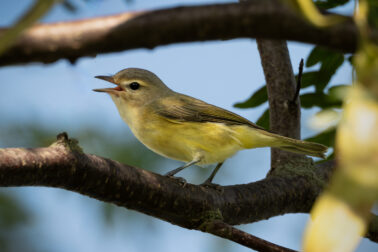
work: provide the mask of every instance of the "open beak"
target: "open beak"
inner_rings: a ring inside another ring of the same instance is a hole
[[[116,83],[113,77],[114,76],[95,76],[95,78],[101,79],[112,83],[118,86],[114,88],[105,88],[97,89],[93,89],[93,91],[98,92],[106,92],[106,93],[114,91],[122,91],[122,89],[119,85],[119,84]]]

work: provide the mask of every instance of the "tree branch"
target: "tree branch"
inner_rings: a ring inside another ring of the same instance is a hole
[[[277,245],[249,234],[245,232],[223,222],[218,220],[213,221],[203,224],[200,229],[205,232],[210,233],[215,235],[235,242],[257,251],[264,252],[296,252],[293,250],[283,247]]]
[[[72,141],[61,137],[56,143],[46,148],[27,149],[21,148],[12,148],[0,149],[0,186],[22,186],[33,185],[58,187],[77,192],[108,202],[139,211],[168,221],[187,228],[196,228],[202,224],[208,214],[220,211],[222,220],[231,225],[252,222],[288,212],[307,212],[311,207],[311,203],[319,192],[320,188],[317,184],[308,182],[305,176],[295,176],[291,178],[274,177],[245,185],[225,186],[222,193],[214,189],[188,184],[184,187],[174,179],[169,178],[107,159],[77,151],[75,145],[71,146]],[[295,195],[296,200],[291,199],[288,195]],[[267,204],[271,209],[266,209]]]
[[[7,52],[0,56],[0,65],[6,65],[33,62],[39,62],[50,63],[60,59],[69,59],[72,63],[82,56],[94,56],[100,53],[106,53],[139,48],[153,48],[160,45],[165,45],[174,43],[242,38],[256,38],[285,39],[321,45],[346,52],[352,52],[356,50],[357,30],[352,19],[336,26],[322,29],[312,26],[287,6],[273,0],[260,1],[254,0],[247,3],[181,7],[151,11],[130,13],[68,22],[35,25],[24,33]],[[371,37],[374,41],[378,41],[377,31],[373,30]],[[1,29],[0,37],[7,29]]]
[[[378,243],[378,216],[376,215],[372,215],[371,220],[369,224],[367,232],[365,236],[372,241]]]
[[[295,97],[297,88],[286,42],[281,40],[275,40],[257,39],[257,43],[264,72],[266,81],[266,85],[268,93],[270,122],[270,130],[281,135],[293,138],[300,139],[300,107],[299,96],[293,102],[293,97]],[[297,160],[304,159],[303,155],[288,152],[274,148],[271,148],[271,169],[269,175],[286,167],[288,163],[293,162]]]
[[[0,149],[0,186],[46,186],[62,188],[95,198],[102,201],[112,203],[156,217],[185,228],[201,230],[203,224],[215,220],[219,220],[230,225],[249,223],[287,213],[308,212],[317,196],[322,189],[322,179],[327,178],[331,172],[332,163],[326,163],[312,169],[308,167],[296,167],[306,169],[309,173],[291,174],[284,177],[280,176],[271,176],[263,180],[243,185],[223,186],[221,191],[210,188],[188,184],[184,187],[178,181],[144,170],[121,164],[115,161],[93,155],[83,153],[74,141],[61,134],[57,142],[48,147],[31,149],[19,148],[12,148]],[[377,233],[373,232],[369,239],[378,240]]]

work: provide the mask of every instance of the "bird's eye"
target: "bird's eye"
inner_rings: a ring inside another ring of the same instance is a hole
[[[133,82],[129,84],[129,86],[132,90],[136,90],[139,89],[140,85],[138,82]]]

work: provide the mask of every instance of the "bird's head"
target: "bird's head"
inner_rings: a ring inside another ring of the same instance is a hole
[[[167,94],[172,91],[153,73],[147,70],[136,68],[128,68],[118,72],[114,75],[110,76],[95,76],[95,78],[101,79],[112,83],[117,86],[113,88],[109,88],[95,89],[92,91],[100,92],[104,92],[110,95],[117,107],[122,106],[142,106],[150,102]]]

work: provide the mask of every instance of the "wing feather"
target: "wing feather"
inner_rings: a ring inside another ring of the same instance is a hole
[[[266,130],[263,128],[234,113],[213,105],[209,104],[197,99],[184,95],[176,93],[176,95],[168,97],[154,104],[155,107],[158,114],[166,118],[182,122],[207,122],[222,123],[228,125],[245,125],[255,129]]]

